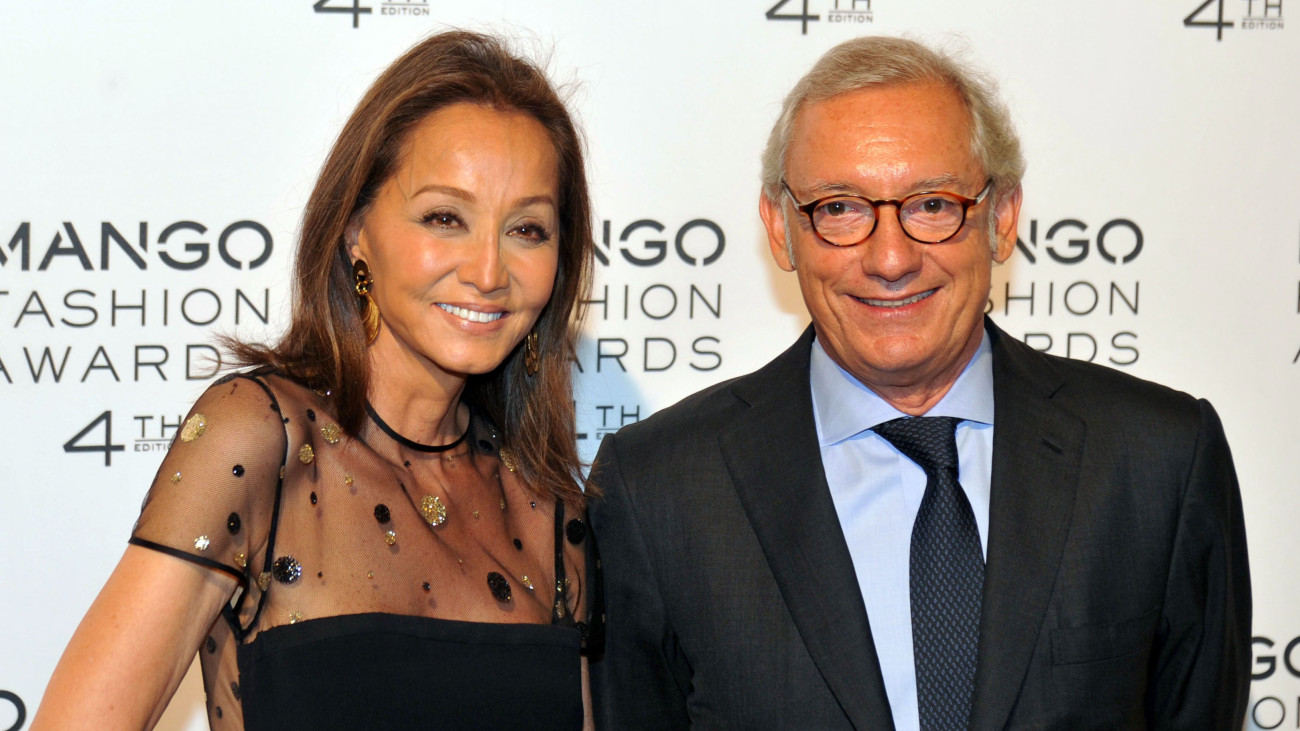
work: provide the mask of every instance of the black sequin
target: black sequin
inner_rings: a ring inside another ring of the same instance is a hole
[[[522,550],[523,546],[521,540],[518,538],[513,538],[513,544],[517,550]]]
[[[317,575],[318,578],[323,578],[323,572],[318,572]]]
[[[237,513],[233,512],[229,514],[227,521],[227,528],[231,535],[236,535],[240,531],[242,524],[240,516]]]
[[[404,461],[404,466],[408,468],[411,466],[411,462],[409,460],[405,460],[407,461]]]
[[[245,472],[245,468],[239,464],[235,464],[232,469],[232,474],[236,477],[242,477]]]
[[[425,592],[431,591],[431,584],[429,581],[425,581],[422,583],[422,587]]]
[[[306,412],[309,420],[315,423],[316,417],[314,410],[309,408]]]
[[[582,520],[575,518],[567,522],[565,529],[565,534],[568,541],[572,544],[577,545],[582,543],[586,536],[587,530],[585,525]]]
[[[291,584],[295,582],[300,578],[302,571],[302,566],[293,556],[281,556],[275,560],[272,570],[273,577],[282,584]]]
[[[241,691],[239,686],[237,682],[231,680],[230,687],[233,695],[236,700],[241,700]]]
[[[487,583],[493,595],[498,601],[503,603],[511,601],[511,588],[507,579],[499,573],[495,572],[490,572],[487,576]]]
[[[536,501],[530,501],[530,508],[536,508],[536,504],[537,505]]]
[[[376,505],[373,512],[376,519],[380,524],[387,524],[391,519],[391,512],[387,505],[381,503]]]
[[[221,707],[217,706],[215,709],[215,716],[219,719],[223,719],[223,712]]]
[[[206,637],[205,645],[206,649],[209,654],[215,654],[217,647],[214,638],[210,637]]]
[[[317,495],[314,491],[310,493],[310,500],[311,504],[316,505],[318,501]]]

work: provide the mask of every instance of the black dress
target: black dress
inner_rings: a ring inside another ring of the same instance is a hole
[[[210,724],[215,729],[404,729],[580,729],[583,721],[580,656],[601,637],[598,561],[583,515],[566,520],[563,503],[537,497],[521,480],[495,429],[476,415],[458,442],[438,449],[406,441],[373,414],[354,438],[337,427],[328,396],[265,369],[220,380],[199,399],[178,434],[147,498],[130,543],[179,557],[233,576],[240,585],[200,648]]]

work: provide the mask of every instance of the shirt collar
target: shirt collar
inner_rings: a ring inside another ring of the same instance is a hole
[[[810,359],[810,378],[814,415],[821,446],[829,446],[848,439],[879,424],[906,415],[893,407],[833,361],[818,341],[814,339]],[[990,340],[987,332],[983,332],[980,345],[949,391],[926,415],[931,416],[948,416],[991,425],[994,419],[992,360]]]

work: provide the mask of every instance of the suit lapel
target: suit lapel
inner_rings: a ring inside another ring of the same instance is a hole
[[[975,693],[971,729],[1001,729],[1006,725],[1034,653],[1068,533],[1085,436],[1084,423],[1050,399],[1063,384],[1045,358],[988,323],[993,347],[995,422],[988,553]]]
[[[795,345],[755,375],[738,381],[732,390],[749,408],[749,412],[719,435],[722,451],[740,498],[796,626],[816,666],[854,726],[859,729],[893,729],[892,718],[856,575],[825,478],[812,413],[808,366],[812,332],[810,327]]]

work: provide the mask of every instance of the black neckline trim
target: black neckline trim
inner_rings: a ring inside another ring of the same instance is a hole
[[[470,430],[469,426],[454,442],[443,445],[430,445],[417,442],[406,437],[397,432],[379,417],[370,402],[366,400],[364,404],[366,411],[370,417],[381,430],[401,445],[413,450],[426,453],[436,453],[451,450],[464,442]]]

